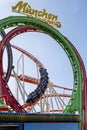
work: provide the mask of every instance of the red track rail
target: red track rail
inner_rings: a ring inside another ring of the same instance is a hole
[[[2,71],[0,68],[0,80],[1,92],[1,96],[7,96],[9,105],[13,108],[14,111],[21,112],[25,112],[25,111],[22,107],[17,101],[11,92],[3,77],[2,75]]]
[[[40,68],[44,68],[44,65],[34,56],[30,53],[21,48],[11,44],[12,47],[21,52],[27,56],[35,63],[36,63],[36,65]]]

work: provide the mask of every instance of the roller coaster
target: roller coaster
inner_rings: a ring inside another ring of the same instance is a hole
[[[78,52],[71,42],[56,29],[50,25],[47,24],[34,18],[30,18],[23,16],[11,16],[0,20],[0,34],[2,38],[0,42],[0,92],[0,96],[7,96],[8,102],[10,109],[14,112],[21,112],[25,113],[29,112],[38,113],[61,113],[68,114],[66,113],[72,114],[76,114],[76,113],[80,114],[81,121],[82,120],[83,120],[80,125],[81,125],[84,130],[86,130],[87,126],[86,124],[87,106],[87,96],[86,92],[87,92],[86,88],[87,84],[86,73],[85,69],[84,64]],[[73,85],[73,89],[69,88],[65,88],[60,86],[54,85],[49,79],[49,74],[43,64],[35,57],[30,53],[15,45],[11,44],[10,43],[11,39],[12,39],[18,35],[19,35],[27,32],[34,32],[43,33],[50,36],[51,37],[61,46],[67,55],[71,64],[73,72],[74,81]],[[18,75],[14,70],[13,59],[14,59],[13,54],[13,48],[25,55],[29,58],[37,65],[39,72],[39,79],[22,74]],[[15,97],[11,91],[9,85],[9,81],[12,77],[16,79],[17,85],[23,98],[22,105]],[[35,84],[37,85],[33,92],[27,93],[26,92],[23,86],[22,84],[21,86],[21,80],[24,84],[24,82]],[[7,51],[8,64],[7,66],[7,70],[5,73],[3,66],[3,58],[5,47]],[[70,94],[61,94],[56,92],[55,87],[62,90],[71,91]],[[6,34],[4,30],[11,27],[13,27],[13,29]],[[66,99],[67,98],[68,98],[68,102],[64,102],[64,101],[62,97]],[[36,107],[39,106],[39,110],[38,112]],[[24,97],[24,96],[26,97],[26,102]],[[57,107],[55,108],[55,103]]]

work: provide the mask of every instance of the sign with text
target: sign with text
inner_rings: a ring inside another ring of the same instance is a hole
[[[28,3],[24,3],[21,1],[20,1],[14,6],[12,6],[12,11],[18,13],[26,15],[26,16],[35,18],[40,20],[48,24],[55,26],[59,28],[61,27],[61,23],[57,21],[58,16],[51,13],[47,13],[46,9],[44,9],[41,11],[33,9]]]

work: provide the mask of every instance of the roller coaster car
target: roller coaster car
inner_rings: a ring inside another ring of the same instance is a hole
[[[46,69],[44,68],[40,68],[40,72],[41,76],[40,82],[38,86],[35,90],[35,91],[29,94],[27,98],[26,103],[30,104],[34,103],[33,104],[37,101],[38,101],[39,98],[42,97],[43,93],[44,94],[46,87],[47,89],[48,78],[48,74]]]
[[[1,96],[0,99],[0,112],[4,112],[3,111],[5,112],[8,111],[8,105],[7,96]]]
[[[47,74],[47,70],[44,68],[40,68],[40,70],[39,70],[41,75],[45,74],[46,72]]]

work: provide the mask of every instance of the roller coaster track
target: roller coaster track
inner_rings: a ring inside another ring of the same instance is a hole
[[[38,62],[38,59],[34,57],[31,53],[27,52],[24,50],[14,45],[11,45],[12,48],[14,48],[19,51],[23,54],[29,57],[30,59],[31,57],[31,61],[32,60],[36,63],[38,67],[42,67],[43,65],[42,66],[39,60]],[[33,77],[31,77],[24,75],[19,75],[18,78],[22,81],[29,83],[36,84],[37,86],[40,81],[37,79]],[[59,94],[47,94],[49,95],[45,94],[43,94],[45,95],[41,97],[41,99],[46,98],[53,97],[57,97],[55,96],[61,97],[70,98],[71,96],[71,94],[61,94],[57,93]],[[61,86],[54,85],[51,87],[59,88],[65,91],[65,90],[72,91],[72,89],[68,88],[61,87]],[[58,112],[61,110],[52,110]],[[14,77],[13,73],[12,75],[11,73],[11,77]],[[17,28],[22,28],[20,27],[19,27]],[[31,106],[33,105],[32,103]],[[61,112],[63,111],[62,109]],[[36,102],[37,102],[37,101],[36,100]],[[62,102],[63,102],[63,101],[62,100]],[[50,110],[50,112],[51,112],[51,111]]]
[[[30,59],[34,61],[35,64],[36,62],[36,65],[40,68],[44,67],[44,65],[34,56],[30,53],[19,47],[12,44],[11,43],[11,47],[14,48],[19,51],[22,52],[22,53],[30,58],[32,58]],[[37,79],[33,77],[31,77],[24,75],[24,77],[20,75],[21,76],[18,76],[20,80],[22,80],[23,82],[23,78],[25,82],[36,84],[38,84],[38,79]],[[66,90],[71,90],[72,92],[72,89],[70,88],[63,87],[55,85],[52,86],[55,87]],[[14,78],[14,75],[10,75],[13,76]],[[19,26],[18,28],[20,28]],[[33,31],[34,31],[34,30],[33,29]]]
[[[19,51],[23,54],[29,57],[29,59],[30,57],[32,61],[33,60],[36,64],[38,67],[43,67],[43,64],[42,66],[39,60],[38,62],[38,59],[34,57],[31,53],[27,52],[21,48],[18,47],[14,45],[11,45],[12,48],[14,48]],[[33,77],[31,77],[24,75],[19,75],[18,78],[22,81],[29,83],[36,84],[37,86],[40,81],[37,79]],[[46,98],[59,96],[58,97],[70,98],[71,96],[71,94],[63,94],[65,93],[61,94],[57,93],[59,94],[47,94],[49,95],[45,94],[43,94],[45,95],[41,97],[41,99]],[[54,85],[51,87],[58,88],[59,88],[65,91],[65,90],[72,91],[72,89],[70,88],[65,88],[60,86]],[[54,111],[58,112],[61,111],[61,112],[64,110],[53,110],[53,113]],[[11,74],[12,77],[15,77],[13,76],[15,75]],[[21,28],[23,27],[19,27],[17,28]],[[50,111],[51,113],[52,111],[52,110]],[[31,106],[33,105],[32,103]]]
[[[12,38],[21,33],[25,32],[29,30],[28,28],[29,27],[33,27],[31,28],[36,29],[43,31],[42,32],[47,34],[49,35],[57,41],[61,46],[63,48],[67,55],[71,63],[71,64],[73,71],[74,79],[74,83],[72,95],[70,100],[64,111],[64,113],[74,113],[76,111],[82,115],[82,92],[85,85],[85,76],[84,67],[82,67],[82,61],[79,56],[75,49],[65,37],[57,30],[53,28],[53,27],[42,22],[33,18],[28,18],[24,16],[12,16],[1,20],[0,23],[0,29],[1,31],[7,28],[14,26],[22,26],[26,29],[20,31],[20,29],[18,30],[14,29],[7,34],[1,42],[0,51],[0,60],[2,61],[3,52],[5,48],[5,47]],[[1,86],[6,86],[2,77],[3,77],[3,68],[1,64],[0,69],[0,74]],[[83,104],[84,110],[86,106],[86,102],[84,102]],[[29,25],[26,27],[23,25]],[[83,96],[83,100],[85,98],[87,98]],[[85,95],[86,97],[86,94]]]
[[[36,59],[33,55],[28,52],[27,52],[24,50],[14,45],[10,45],[17,50],[21,51],[21,52],[30,58],[36,63],[39,68],[45,67],[40,63],[40,61]],[[23,75],[18,76],[19,79],[23,81],[24,79],[25,82],[29,82],[33,83],[38,84],[38,80],[37,79],[26,76],[23,77]],[[69,99],[71,95],[67,94],[58,94],[59,97],[69,97]],[[44,95],[45,99],[47,97],[53,96],[52,97],[57,95],[53,94],[55,95],[52,94],[50,95]],[[29,29],[30,33],[31,31],[35,31],[40,32],[40,31],[30,28]],[[60,87],[61,89],[68,90],[73,90],[69,88]],[[59,89],[59,86],[53,85],[53,87],[58,87]],[[25,27],[19,27],[18,28],[22,29]],[[14,75],[11,74],[11,76],[15,77],[14,76]],[[4,32],[4,36],[5,36],[5,32],[3,31]],[[38,101],[37,99],[36,102]],[[31,105],[33,104],[32,102]],[[29,105],[28,103],[27,105]],[[32,98],[33,98],[33,97],[32,96]],[[42,96],[42,98],[43,98],[43,97]],[[35,102],[35,104],[36,104],[36,103]],[[24,106],[24,105],[23,104],[23,106]],[[58,109],[58,111],[59,111],[59,110]]]
[[[14,45],[11,45],[12,48],[14,48],[19,51],[23,54],[24,54],[30,58],[32,59],[30,60],[32,60],[36,63],[39,68],[40,68],[44,67],[40,61],[30,53],[25,51],[25,50],[22,49]],[[17,77],[22,81],[30,83],[37,84],[37,86],[40,81],[38,83],[38,79],[24,75],[21,75]],[[60,97],[70,98],[71,96],[71,94],[56,94],[58,95],[52,94],[51,95],[50,94],[42,96],[42,98],[40,99],[51,97],[57,96]],[[72,89],[68,88],[60,87],[62,86],[53,85],[53,87],[59,88],[65,90],[63,91],[67,90],[72,91]],[[11,77],[15,77],[14,74],[11,74]],[[54,111],[58,112],[61,110],[55,110]],[[5,36],[5,32],[3,31],[4,32],[4,36]],[[32,102],[31,106],[33,104]],[[62,109],[61,112],[63,111]],[[20,27],[19,26],[19,28],[20,28]],[[30,30],[31,32],[31,29]],[[2,33],[2,32],[1,31],[1,33]],[[2,35],[2,37],[3,37],[3,36]]]
[[[79,54],[76,48],[73,46],[73,44],[65,37],[68,40],[71,46],[72,46],[78,58],[81,66],[81,68],[83,73],[83,80],[85,81],[83,82],[83,88],[86,88],[86,71],[85,71],[85,67],[81,57]],[[34,84],[38,84],[38,80],[34,78],[31,78],[32,77],[24,76],[25,82],[29,82]],[[87,103],[86,103],[86,99],[85,99],[87,97],[85,96],[86,94],[84,96],[84,93],[85,93],[84,90],[86,90],[86,89],[83,89],[83,107],[82,108],[84,112],[86,108],[86,105]],[[24,50],[16,46],[13,45],[11,45],[14,48],[21,51],[21,52],[24,53]],[[71,95],[67,95],[67,94],[60,94],[58,96],[63,96],[63,97],[71,97]],[[59,88],[59,87],[63,89],[67,89],[68,90],[69,88],[60,87],[60,86],[53,85],[53,87],[58,87]],[[49,96],[49,97],[53,95],[47,95],[47,97]],[[85,122],[82,123],[85,124]],[[21,80],[23,80],[23,78]],[[55,96],[54,94],[53,96]],[[45,95],[46,98],[46,95]],[[38,62],[37,62],[38,63]],[[43,98],[43,97],[42,97]],[[85,115],[84,115],[85,116]],[[85,117],[84,117],[85,118]],[[85,120],[84,120],[85,121]],[[84,126],[84,125],[83,125]]]

